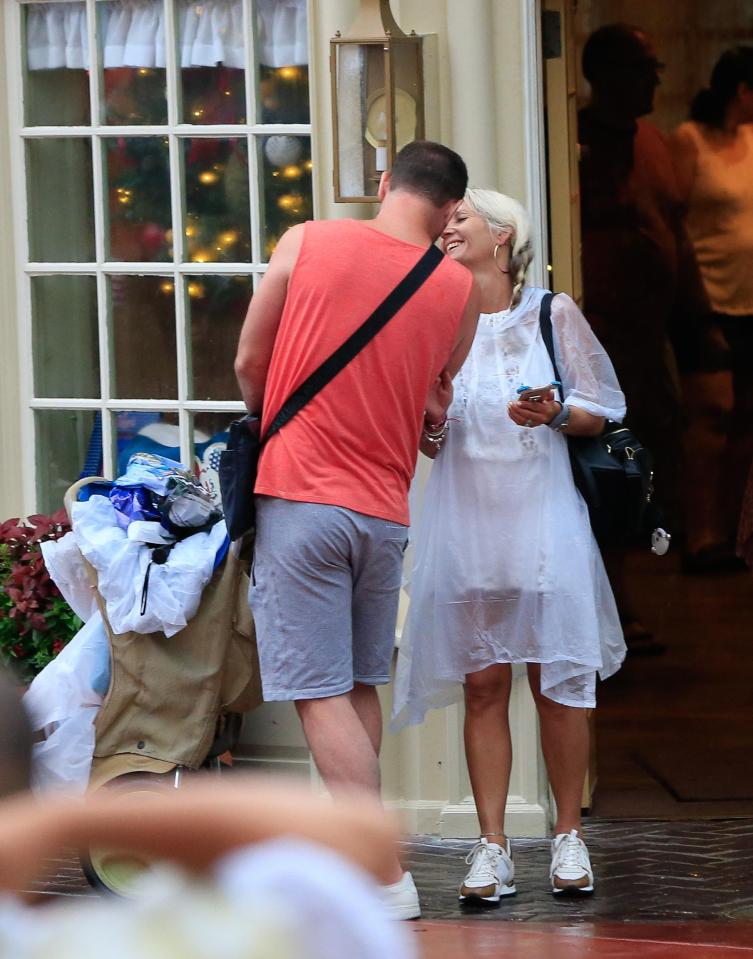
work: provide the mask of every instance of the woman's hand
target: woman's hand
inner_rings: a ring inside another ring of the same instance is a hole
[[[561,405],[554,397],[553,391],[549,391],[540,401],[511,401],[508,405],[508,414],[513,422],[519,426],[531,428],[548,424],[559,413]]]
[[[449,373],[445,368],[440,374],[429,389],[425,405],[425,421],[430,424],[437,424],[443,422],[454,395],[452,379]]]

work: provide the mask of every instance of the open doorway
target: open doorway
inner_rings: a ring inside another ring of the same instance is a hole
[[[722,457],[722,435],[730,418],[733,376],[721,342],[719,357],[706,363],[715,346],[695,345],[695,359],[682,357],[684,331],[671,328],[690,314],[690,306],[669,317],[668,277],[659,241],[652,261],[650,228],[642,252],[627,239],[629,229],[645,229],[638,216],[631,227],[628,202],[620,251],[608,249],[609,230],[594,242],[587,212],[581,249],[581,215],[593,185],[583,175],[590,155],[581,112],[592,94],[580,67],[586,38],[605,24],[624,23],[640,28],[653,43],[654,61],[649,67],[662,72],[647,119],[656,133],[656,147],[686,119],[694,94],[708,83],[712,68],[723,51],[740,44],[753,45],[753,6],[743,0],[719,0],[713,5],[696,0],[661,5],[649,0],[546,0],[543,36],[547,65],[546,80],[551,269],[554,290],[563,289],[581,301],[587,316],[601,294],[618,295],[621,286],[631,297],[631,269],[654,275],[643,304],[624,314],[623,342],[632,338],[640,360],[640,349],[657,352],[666,340],[670,352],[647,373],[626,368],[624,385],[629,409],[643,409],[645,426],[634,429],[658,455],[663,501],[675,539],[674,548],[661,560],[644,549],[632,550],[616,562],[622,573],[626,630],[632,642],[623,670],[600,688],[595,724],[595,759],[589,798],[593,815],[615,818],[693,819],[753,816],[753,576],[732,562],[707,565],[692,562],[693,523],[709,512],[739,511],[739,503],[725,501],[724,482],[712,492],[705,466],[712,454]],[[656,329],[666,310],[667,335]],[[617,259],[622,274],[615,280],[610,274]],[[676,420],[667,415],[670,403],[676,403]],[[753,179],[753,156],[747,174]],[[614,350],[622,349],[617,335]]]

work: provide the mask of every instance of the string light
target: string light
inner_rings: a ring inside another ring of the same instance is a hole
[[[298,212],[295,208],[296,204],[300,203],[301,197],[294,194],[288,194],[278,197],[277,203],[280,208],[284,210],[291,210],[294,212]]]
[[[146,68],[139,68],[137,71],[138,75],[144,77],[151,75],[152,71],[150,69]]]
[[[282,172],[282,176],[286,179],[297,179],[301,177],[302,173],[301,168],[295,165],[289,165],[284,168]]]
[[[205,295],[205,287],[201,283],[192,281],[188,283],[187,289],[188,293],[191,298],[203,298]]]
[[[189,222],[185,229],[185,235],[190,238],[195,236],[197,231],[195,225]]]
[[[191,259],[194,262],[201,263],[212,262],[215,258],[213,251],[206,249],[199,249],[192,254]]]
[[[299,74],[299,70],[296,67],[288,66],[277,69],[278,76],[286,80],[293,80],[298,78]]]
[[[204,114],[204,108],[199,107],[192,110],[192,116],[197,119],[200,119]]]
[[[220,234],[218,241],[220,245],[220,248],[234,245],[238,241],[239,235],[237,231],[230,230]]]
[[[218,179],[218,174],[210,170],[200,173],[198,178],[201,183],[205,185],[210,185],[215,183]]]
[[[307,172],[311,172],[313,168],[313,163],[311,159],[307,159],[303,164],[304,168]]]
[[[159,288],[161,292],[167,295],[172,294],[174,290],[174,285],[172,281],[166,280],[161,283]]]

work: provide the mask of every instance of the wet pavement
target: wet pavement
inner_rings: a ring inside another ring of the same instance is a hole
[[[513,840],[513,853],[516,870],[517,895],[503,899],[498,908],[474,910],[459,907],[456,890],[466,870],[464,858],[473,844],[468,841],[417,839],[405,845],[406,865],[413,873],[420,894],[424,919],[457,919],[471,915],[483,921],[505,920],[574,923],[614,920],[630,922],[753,919],[753,819],[694,822],[671,822],[590,820],[585,822],[584,831],[596,877],[595,895],[576,899],[554,898],[548,890],[549,844],[546,840]]]
[[[753,919],[753,819],[686,822],[617,821],[594,819],[585,822],[584,830],[596,876],[595,895],[578,899],[555,899],[548,890],[549,842],[541,839],[513,840],[518,895],[504,899],[498,908],[477,910],[459,909],[456,890],[465,873],[464,859],[473,843],[466,841],[418,837],[404,844],[405,862],[418,884],[424,919],[466,919],[477,921],[553,922],[566,925],[610,921],[634,922]],[[95,895],[81,871],[74,854],[47,861],[44,875],[29,889],[37,897]]]

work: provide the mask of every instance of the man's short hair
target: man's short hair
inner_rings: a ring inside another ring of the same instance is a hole
[[[0,670],[0,798],[24,791],[30,788],[32,752],[32,733],[30,723],[22,703],[20,691],[11,680],[6,671]]]
[[[604,76],[613,75],[621,70],[626,61],[640,59],[645,53],[638,28],[624,23],[606,24],[597,29],[587,38],[582,53],[582,74],[592,86],[597,85]]]
[[[401,149],[397,155],[391,170],[390,188],[416,194],[428,200],[436,207],[441,207],[449,202],[462,200],[467,186],[468,178],[467,168],[463,160],[456,152],[441,144],[430,141],[413,141]]]

